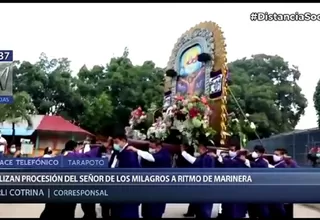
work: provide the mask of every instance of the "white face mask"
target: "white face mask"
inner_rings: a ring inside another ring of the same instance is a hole
[[[229,156],[232,157],[232,158],[237,156],[237,152],[231,151],[229,151]]]
[[[12,153],[12,154],[16,152],[16,148],[10,148],[10,153]]]
[[[83,153],[89,152],[91,150],[90,145],[91,144],[85,144],[83,151]]]
[[[282,158],[282,157],[277,155],[273,155],[273,158],[274,162],[279,162]]]
[[[254,152],[252,154],[252,158],[255,159],[259,157],[258,153]]]
[[[156,150],[151,148],[149,148],[149,153],[153,154],[156,153]]]
[[[5,149],[5,145],[0,145],[0,153],[4,153]]]

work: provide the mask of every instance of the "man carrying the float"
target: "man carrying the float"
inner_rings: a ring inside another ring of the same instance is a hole
[[[111,136],[109,136],[106,143],[105,142],[106,152],[102,154],[102,158],[108,158],[108,168],[115,168],[116,165],[115,160],[118,154],[118,151],[113,150],[113,140]],[[111,212],[112,208],[112,204],[110,203],[100,203],[101,209],[101,214],[103,219],[110,219],[112,215]]]
[[[253,162],[250,162],[250,166],[253,168],[270,168],[270,164],[268,162],[264,157],[265,152],[265,148],[261,145],[256,145],[252,154],[251,155],[254,160]],[[257,218],[262,218],[262,219],[266,218],[270,218],[270,213],[268,204],[249,204],[248,210],[249,212],[249,217],[254,219]]]
[[[76,203],[67,203],[63,204],[55,203],[47,203],[43,211],[40,216],[40,219],[57,219],[62,218],[73,219],[75,215]],[[94,148],[88,152],[84,153],[82,153],[76,152],[77,144],[78,143],[72,140],[69,140],[65,145],[64,152],[63,156],[71,158],[92,158],[101,157],[101,153],[104,149],[101,147]]]
[[[171,168],[171,157],[170,152],[166,149],[162,148],[162,144],[161,141],[157,140],[150,140],[149,152],[139,150],[131,146],[128,147],[128,149],[138,153],[137,154],[142,158],[142,167],[145,168]],[[146,203],[142,204],[142,214],[143,218],[161,218],[165,211],[166,204],[164,203]]]
[[[287,150],[283,148],[279,148],[279,150],[281,150],[283,157],[284,157],[288,167],[291,168],[297,168],[299,167],[297,163],[294,159],[289,156],[288,157],[288,153]]]
[[[94,203],[81,203],[81,208],[84,214],[83,217],[83,219],[96,219],[96,204]],[[89,137],[86,137],[85,141],[78,143],[78,145],[81,144],[78,147],[78,152],[81,153],[86,153],[91,151],[91,146],[95,145],[96,143],[96,139],[94,138],[91,139],[91,142]],[[90,157],[94,157],[96,155],[91,155],[91,153],[89,153],[90,155]],[[96,146],[95,146],[96,148],[98,147]],[[98,157],[100,155],[99,153]],[[104,146],[99,146],[102,147]]]
[[[128,147],[127,138],[125,134],[120,133],[115,135],[114,134],[113,140],[114,144],[113,145],[114,150],[118,152],[117,156],[113,159],[113,164],[110,166],[115,167],[115,169],[122,168],[140,168],[140,164],[139,162],[137,153],[132,151],[133,150],[128,150]],[[140,203],[124,203],[120,204],[113,204],[111,210],[111,217],[114,218],[139,218],[139,209]]]
[[[289,165],[287,161],[290,158],[287,158],[287,151],[284,149],[279,148],[274,150],[273,160],[275,164],[273,165],[275,166],[269,165],[270,168],[291,168],[291,164],[289,161]],[[275,204],[270,204],[269,208],[271,213],[271,216],[274,217],[291,217],[287,213],[285,207],[285,205],[281,203],[277,203]]]
[[[241,151],[239,146],[230,146],[229,149],[229,155],[222,157],[223,156],[213,154],[214,158],[215,156],[217,160],[217,162],[221,164],[221,167],[230,168],[250,168],[250,162],[247,158],[246,160],[247,152],[248,151],[243,150]],[[228,218],[232,219],[239,218],[245,218],[248,210],[248,207],[246,203],[223,203],[221,208],[222,208],[221,218]]]
[[[279,149],[283,152],[282,153],[287,165],[287,168],[299,168],[299,166],[295,160],[289,156],[288,157],[288,153],[286,149],[282,148],[281,149]],[[288,203],[290,204],[285,204],[286,216],[288,218],[293,218],[293,204]]]
[[[200,155],[198,158],[194,157],[187,153],[182,144],[181,151],[181,155],[188,161],[192,164],[193,164],[193,167],[200,168],[214,168],[215,166],[215,161],[213,157],[208,154],[208,149],[205,144],[200,143],[198,148]],[[211,214],[213,206],[213,203],[198,203],[194,205],[196,213],[196,218],[211,218]]]

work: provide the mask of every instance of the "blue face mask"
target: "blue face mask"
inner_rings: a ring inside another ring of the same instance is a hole
[[[121,150],[121,148],[119,144],[113,144],[113,146],[114,150],[119,151]]]

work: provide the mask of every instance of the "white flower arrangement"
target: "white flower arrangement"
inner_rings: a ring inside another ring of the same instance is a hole
[[[141,122],[148,121],[147,116],[140,107],[131,113],[131,117],[129,122],[131,130],[135,139],[150,139],[154,138],[162,140],[171,140],[171,137],[179,139],[183,141],[188,141],[190,145],[196,143],[199,138],[206,137],[211,140],[216,132],[209,125],[209,117],[212,113],[209,104],[209,100],[205,97],[199,97],[195,96],[185,97],[179,96],[175,98],[175,103],[171,106],[168,107],[161,117],[157,118],[155,123],[146,129],[146,133],[144,136],[139,129]],[[167,139],[169,135],[173,135]]]
[[[138,107],[138,108],[131,112],[131,117],[129,121],[129,124],[132,129],[135,129],[133,128],[141,123],[146,121],[147,117],[147,116],[144,111],[142,111],[141,107]]]
[[[131,113],[131,117],[129,120],[129,124],[130,126],[125,128],[126,134],[128,137],[140,140],[144,140],[148,137],[144,134],[143,129],[141,126],[147,120],[147,116],[144,111],[142,111],[141,107],[138,107],[138,108],[132,111]]]
[[[160,140],[164,140],[167,136],[167,128],[168,124],[161,118],[163,117],[159,117],[156,122],[152,124],[152,126],[148,129],[147,134],[147,138],[150,139],[155,138]]]
[[[178,131],[184,138],[191,142],[198,138],[202,134],[206,135],[207,137],[212,136],[216,133],[209,125],[209,116],[211,113],[207,98],[194,96],[185,98],[185,97],[180,96],[175,98],[175,103],[167,109],[165,113],[163,114],[163,118],[159,118],[148,130],[147,135],[149,137],[153,136],[154,137],[162,139],[167,137],[168,133],[173,129]]]

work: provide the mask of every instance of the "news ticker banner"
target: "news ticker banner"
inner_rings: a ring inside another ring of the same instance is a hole
[[[60,156],[62,157],[46,158],[0,158],[0,170],[7,168],[14,168],[18,169],[25,168],[43,169],[64,168],[74,168],[72,169],[81,168],[102,168],[104,169],[108,167],[108,158],[70,158]]]
[[[13,56],[13,51],[11,50],[0,50],[0,104],[8,104],[13,103],[13,98],[12,87],[13,83],[12,82],[13,78],[12,74]]]
[[[16,172],[12,171],[0,172],[0,203],[18,203],[27,202],[34,203],[57,202],[92,202],[96,203],[105,202],[160,202],[173,203],[206,202],[252,202],[271,203],[276,202],[305,203],[320,202],[320,172],[296,171],[291,171],[282,172],[283,169],[265,169],[275,171],[271,172],[257,171],[249,172],[256,169],[223,169],[200,170],[188,169],[183,169],[171,169],[128,169],[108,169],[103,172],[99,171],[91,172],[80,171],[72,172],[47,171],[37,172]]]

